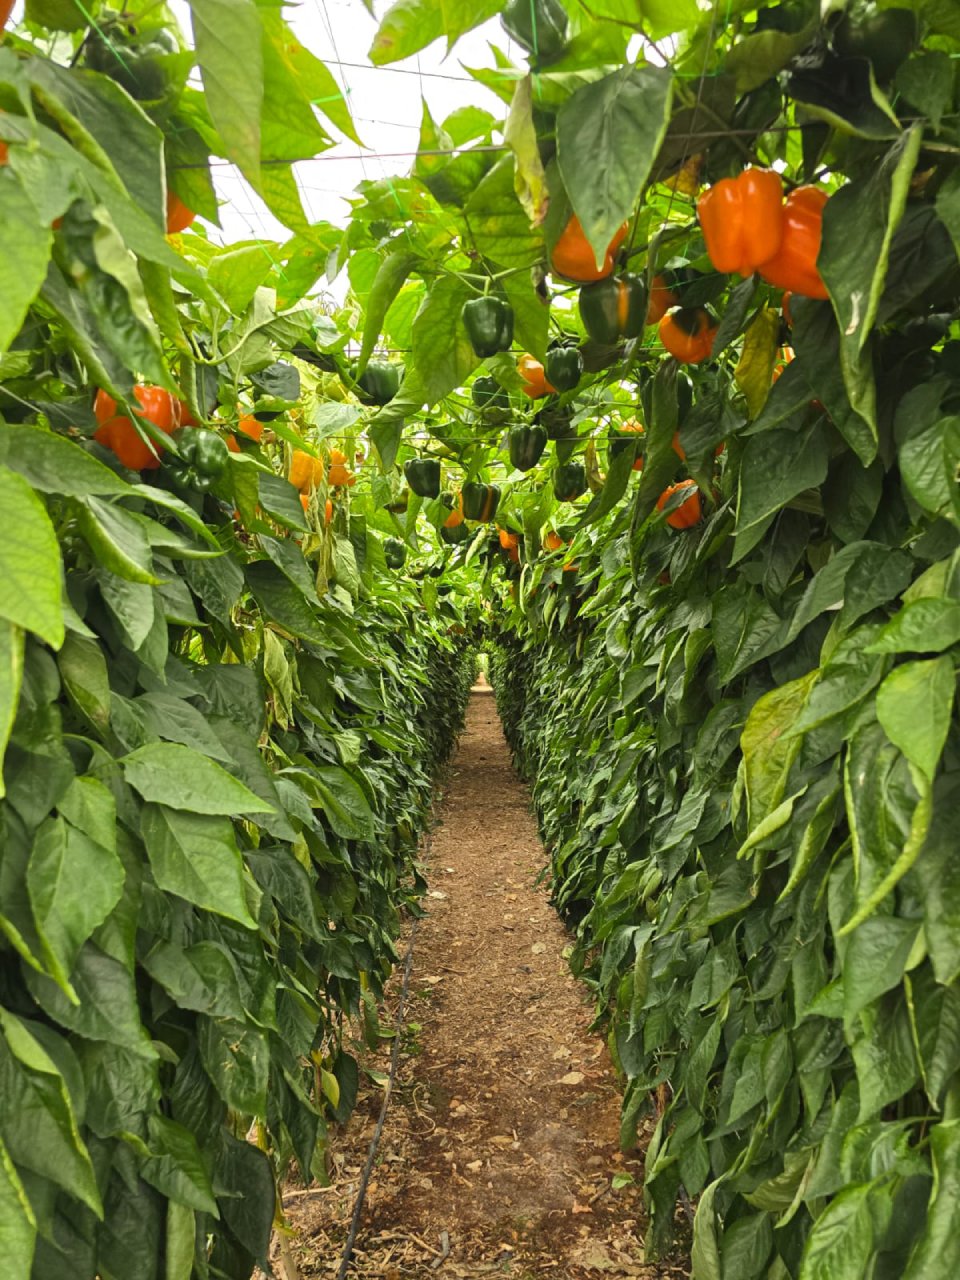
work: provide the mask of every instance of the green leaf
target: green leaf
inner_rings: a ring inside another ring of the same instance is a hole
[[[4,1034],[0,1039],[0,1126],[7,1151],[17,1164],[38,1174],[70,1192],[102,1219],[103,1211],[89,1154],[82,1141],[72,1100],[64,1079],[54,1062],[28,1028],[27,1024],[8,1011],[0,1010],[0,1025]]]
[[[255,186],[259,186],[261,146],[260,119],[264,96],[264,77],[260,16],[254,0],[191,0],[191,19],[198,64],[203,83],[207,108],[226,149],[226,154]]]
[[[873,167],[868,178],[846,184],[830,198],[824,210],[822,243],[817,265],[829,292],[841,336],[840,347],[841,367],[852,405],[858,409],[860,358],[875,319],[885,279],[891,241],[902,216],[921,145],[922,127],[913,126],[894,144],[878,166]]]
[[[462,306],[474,295],[467,284],[456,276],[446,275],[436,281],[420,308],[414,321],[412,339],[414,364],[430,403],[435,403],[464,383],[479,363],[461,319]]]
[[[947,228],[959,255],[960,253],[960,171],[954,170],[945,179],[938,191],[935,205],[937,214]]]
[[[154,1115],[149,1118],[148,1126],[150,1155],[143,1162],[140,1168],[141,1176],[174,1202],[219,1218],[219,1211],[205,1163],[193,1133],[182,1125],[161,1115]]]
[[[319,801],[333,830],[345,839],[371,840],[374,836],[374,825],[373,816],[361,787],[343,768],[335,765],[317,767],[311,774]]]
[[[375,348],[386,313],[412,269],[421,260],[418,255],[402,245],[393,249],[381,263],[371,286],[364,299],[364,320],[360,350],[355,377],[361,374]]]
[[[110,720],[110,690],[106,659],[103,650],[97,641],[67,631],[57,659],[58,666],[67,693],[75,705],[101,733],[105,732]],[[150,619],[153,614],[151,599]]]
[[[205,1018],[201,1022],[199,1042],[200,1055],[205,1069],[220,1095],[227,1104],[243,1114],[265,1117],[270,1066],[270,1051],[268,1042],[263,1032],[236,1020]]]
[[[829,450],[826,430],[821,420],[815,420],[799,430],[786,428],[767,431],[751,436],[747,441],[740,470],[740,484],[737,517],[738,535],[760,524],[804,490],[817,487],[826,478],[829,460]]]
[[[368,53],[369,60],[376,66],[382,66],[407,57],[426,47],[444,34],[444,12],[440,0],[396,0],[382,17],[378,30]]]
[[[121,897],[124,881],[124,870],[116,852],[93,839],[58,816],[43,823],[36,834],[27,868],[26,881],[35,924],[52,974],[63,989],[72,995],[69,976],[81,948],[94,931],[107,917]]]
[[[0,166],[0,220],[3,226],[6,250],[0,262],[0,354],[6,351],[22,326],[28,310],[44,283],[52,242],[51,232],[38,218],[36,207],[9,166]]]
[[[873,1222],[870,1210],[871,1183],[846,1188],[834,1198],[814,1223],[806,1242],[798,1280],[861,1280],[868,1273],[874,1242]]]
[[[545,171],[540,153],[533,113],[532,75],[528,75],[516,85],[504,132],[504,140],[514,153],[515,165],[514,186],[517,197],[532,225],[539,225],[543,220],[548,199]]]
[[[154,877],[159,887],[211,911],[236,921],[248,928],[256,928],[247,904],[243,864],[237,845],[233,826],[229,819],[182,812],[162,805],[147,804],[142,813],[141,828]]]
[[[37,1232],[36,1218],[16,1168],[2,1139],[0,1139],[0,1248],[12,1275],[30,1276]]]
[[[474,246],[483,257],[503,268],[522,268],[531,266],[544,257],[543,232],[531,226],[529,219],[517,196],[514,184],[514,161],[511,155],[500,160],[483,178],[464,206],[464,214]]]
[[[5,464],[42,492],[78,497],[94,495],[118,495],[131,492],[130,486],[108,467],[76,443],[51,431],[36,426],[4,424],[0,428],[0,446]]]
[[[5,621],[0,623],[0,799],[5,793],[2,766],[5,753],[17,712],[23,672],[24,644],[24,634],[22,629]]]
[[[933,806],[933,792],[920,771],[913,770],[899,750],[891,744],[879,725],[868,723],[860,728],[850,742],[846,762],[844,789],[856,871],[856,911],[838,931],[838,937],[848,934],[872,913],[917,860],[929,828]]]
[[[38,635],[54,648],[59,648],[64,638],[64,627],[61,605],[61,556],[56,534],[43,503],[24,478],[0,466],[0,506],[5,516],[7,532],[0,544],[0,617]]]
[[[599,266],[619,226],[629,217],[647,181],[668,125],[673,83],[670,71],[646,65],[629,65],[579,89],[562,105],[557,118],[558,161],[565,188]]]
[[[267,561],[260,561],[247,564],[245,572],[249,587],[265,618],[297,637],[323,645],[327,639],[327,635],[317,615],[298,586],[294,585],[275,565]]]
[[[77,509],[77,519],[81,530],[97,560],[109,571],[131,582],[156,585],[159,580],[153,572],[152,556],[145,522],[119,506],[92,496],[79,501]]]
[[[920,927],[920,921],[884,916],[866,920],[851,933],[843,958],[842,982],[844,1001],[844,1018],[848,1027],[852,1025],[858,1013],[886,992],[898,986],[902,980],[908,959]]]
[[[950,1119],[933,1125],[929,1136],[934,1178],[922,1233],[903,1273],[903,1280],[924,1280],[937,1274],[952,1275],[960,1268],[960,1120]]]
[[[750,830],[752,830],[775,810],[782,800],[791,766],[799,750],[802,739],[787,733],[799,715],[819,673],[813,671],[766,694],[757,701],[750,713],[741,738],[744,761]]]
[[[897,667],[885,678],[877,693],[877,716],[887,735],[931,783],[948,734],[956,688],[956,677],[952,660],[946,656],[933,659],[905,663]]]
[[[951,647],[960,640],[960,602],[932,597],[917,600],[905,606],[881,631],[875,640],[866,647],[866,653],[940,652]]]
[[[257,289],[261,286],[274,269],[275,261],[265,244],[240,246],[234,249],[226,249],[211,259],[208,269],[208,278],[211,285],[220,295],[234,314],[241,314],[251,302]]]
[[[119,759],[125,780],[147,801],[196,814],[215,815],[230,815],[273,812],[273,806],[261,799],[212,760],[190,747],[173,743],[150,743]]]
[[[165,1267],[164,1280],[191,1280],[196,1248],[196,1219],[194,1211],[175,1201],[168,1203],[165,1240]]]
[[[505,277],[502,282],[503,291],[514,312],[515,336],[517,342],[542,362],[546,354],[550,313],[549,304],[537,293],[531,272],[518,272]]]

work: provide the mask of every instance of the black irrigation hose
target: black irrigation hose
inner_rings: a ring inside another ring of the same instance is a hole
[[[366,1161],[361,1178],[341,1261],[336,1280],[345,1280],[351,1261],[367,1192],[384,1126],[396,1076],[402,1039],[403,1020],[412,967],[414,944],[420,917],[414,917],[405,962],[404,972],[396,1018],[396,1034],[392,1052],[390,1069],[377,1125],[371,1141]]]

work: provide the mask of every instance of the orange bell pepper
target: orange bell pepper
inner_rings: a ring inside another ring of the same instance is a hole
[[[825,192],[815,186],[804,186],[795,189],[787,198],[783,207],[783,233],[779,250],[758,265],[759,272],[764,279],[777,287],[808,297],[825,299],[829,296],[816,265],[821,243],[823,209],[828,198]]]
[[[586,239],[580,220],[576,215],[572,215],[555,245],[551,258],[551,268],[554,273],[576,282],[594,282],[605,278],[613,272],[615,255],[627,234],[629,224],[624,222],[612,239],[606,251],[602,265],[598,269],[593,251]]]
[[[529,353],[524,353],[517,362],[517,369],[523,382],[523,392],[532,398],[537,398],[556,393],[556,389],[547,381],[543,364]]]
[[[702,518],[702,510],[699,492],[696,484],[692,479],[668,487],[663,491],[657,501],[657,509],[662,511],[675,493],[690,491],[690,495],[665,517],[667,524],[676,529],[690,528],[699,523]]]
[[[682,308],[666,314],[659,323],[658,332],[662,344],[679,362],[692,364],[700,363],[711,355],[718,328],[703,308]]]
[[[736,178],[723,179],[711,186],[700,198],[696,207],[711,263],[720,272],[749,276],[780,250],[783,233],[782,183],[779,174],[772,170],[749,167]]]

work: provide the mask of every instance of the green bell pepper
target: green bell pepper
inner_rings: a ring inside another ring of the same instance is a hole
[[[462,498],[463,512],[465,519],[474,521],[487,522],[493,519],[496,512],[500,496],[499,486],[473,481],[462,485]]]
[[[564,53],[567,45],[568,15],[559,0],[510,0],[501,14],[501,21],[506,31],[520,46],[533,55],[538,65],[545,65],[558,60]]]
[[[647,304],[645,283],[641,277],[629,273],[583,286],[579,295],[579,309],[585,330],[591,339],[603,345],[612,346],[623,340],[637,337],[642,333],[646,318]]]
[[[404,465],[404,476],[412,492],[422,498],[429,499],[437,498],[440,492],[441,478],[441,465],[439,460],[427,458],[414,458],[407,461]]]
[[[494,296],[490,295],[466,301],[460,313],[469,339],[476,355],[481,358],[487,358],[509,349],[513,341],[514,313],[510,304]]]
[[[229,453],[225,441],[214,431],[197,428],[182,428],[173,433],[172,439],[178,450],[178,455],[171,454],[165,458],[165,466],[174,488],[206,492],[224,475],[229,462]]]
[[[483,375],[476,378],[472,386],[472,397],[474,405],[478,408],[487,412],[500,411],[508,411],[510,406],[509,394],[497,381],[493,376]]]
[[[544,365],[547,381],[559,392],[573,390],[579,383],[583,369],[583,359],[577,347],[557,346],[547,351]]]
[[[554,494],[558,501],[573,502],[584,494],[588,488],[585,465],[581,462],[575,461],[556,468],[553,479],[553,488]]]
[[[384,361],[370,361],[359,377],[355,378],[359,397],[364,404],[382,406],[390,402],[398,392],[403,371],[403,365]]]
[[[538,463],[544,452],[548,438],[546,428],[537,425],[515,427],[508,433],[508,443],[510,462],[515,469],[525,472],[530,470]]]
[[[403,542],[395,538],[387,538],[384,543],[384,555],[388,567],[392,569],[399,569],[403,567],[406,561],[407,549]]]

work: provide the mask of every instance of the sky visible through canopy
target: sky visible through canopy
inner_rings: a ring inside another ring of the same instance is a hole
[[[307,0],[302,5],[285,5],[284,16],[303,44],[326,63],[344,91],[365,150],[359,150],[354,142],[346,139],[314,159],[297,164],[296,170],[308,216],[343,226],[348,218],[348,200],[359,182],[407,173],[412,164],[419,134],[423,98],[438,124],[452,111],[465,105],[482,106],[501,117],[505,106],[494,94],[471,78],[461,65],[493,67],[490,40],[522,65],[523,52],[514,46],[497,18],[462,37],[448,58],[445,41],[440,39],[415,56],[384,67],[374,67],[366,57],[387,3],[378,4],[373,18],[360,0]],[[221,205],[221,232],[211,227],[211,238],[226,244],[255,238],[285,241],[289,235],[232,166],[222,163],[213,171]],[[171,7],[188,39],[190,34],[189,6],[181,0],[172,0]]]

